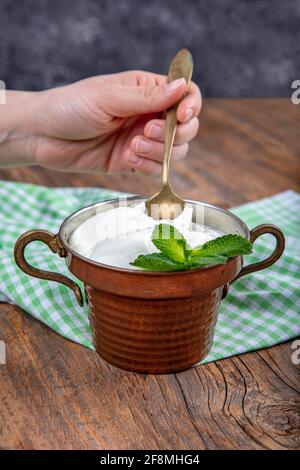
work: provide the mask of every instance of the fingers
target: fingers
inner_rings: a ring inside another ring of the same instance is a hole
[[[161,163],[163,159],[165,131],[165,120],[159,119],[153,119],[144,125],[144,136],[139,133],[132,138],[130,142],[130,148],[125,155],[125,165],[145,173],[161,174]],[[175,161],[183,159],[187,155],[188,149],[188,142],[194,138],[197,133],[199,125],[198,118],[192,118],[189,122],[177,125],[177,128],[174,145],[172,153],[172,157]],[[140,132],[143,130],[140,127]],[[156,163],[154,166],[152,162]]]
[[[190,121],[182,124],[178,124],[175,137],[174,144],[179,145],[188,142],[194,138],[197,134],[199,126],[199,121],[197,117],[193,117]],[[144,134],[148,139],[160,142],[164,142],[165,138],[165,120],[159,119],[154,119],[147,122],[144,128]]]
[[[164,144],[152,141],[148,141],[142,136],[137,136],[132,141],[130,148],[126,151],[124,161],[125,159],[125,165],[147,174],[161,174],[161,163],[163,159]],[[185,144],[179,145],[173,147],[172,156],[172,160],[180,160],[184,158],[188,151],[188,145],[186,142]],[[143,147],[144,143],[140,143],[144,140],[151,144],[147,149]]]
[[[186,122],[199,115],[201,109],[202,103],[201,93],[199,87],[193,82],[191,82],[187,96],[185,97],[179,105],[177,111],[177,118],[179,122]]]
[[[135,153],[136,155],[160,162],[163,160],[164,147],[164,143],[151,140],[144,137],[140,135],[133,138],[130,145],[131,151]],[[186,156],[188,149],[188,145],[189,144],[185,143],[180,145],[174,145],[172,152],[172,158],[176,161],[182,159]]]
[[[153,160],[148,159],[138,155],[130,149],[126,152],[125,159],[126,165],[129,167],[146,174],[157,175],[161,175],[162,170],[162,166],[161,163],[159,163]]]
[[[104,75],[101,76],[101,80],[105,80],[106,82],[111,83],[133,86],[156,86],[161,85],[167,83],[168,78],[167,75],[160,74],[142,70],[131,70],[127,71]]]
[[[185,89],[186,83],[183,77],[170,83],[160,85],[142,86],[131,86],[115,84],[103,86],[102,91],[99,95],[99,107],[104,109],[110,115],[117,117],[127,117],[142,114],[146,114],[154,112],[160,112],[164,111],[177,102],[183,94]]]

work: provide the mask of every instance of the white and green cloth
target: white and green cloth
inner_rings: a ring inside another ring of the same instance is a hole
[[[233,284],[226,299],[222,302],[212,350],[204,362],[208,362],[277,344],[300,335],[300,195],[292,191],[286,191],[275,196],[255,202],[242,205],[232,210],[237,215],[251,228],[262,223],[272,223],[278,225],[284,232],[286,239],[286,250],[281,259],[268,269],[245,276]],[[65,337],[89,348],[93,348],[91,332],[88,319],[88,306],[79,307],[71,290],[63,285],[31,277],[25,274],[16,266],[13,256],[14,243],[20,234],[29,229],[38,228],[57,233],[61,223],[69,214],[86,205],[103,200],[119,197],[120,193],[94,188],[58,188],[52,189],[41,186],[10,182],[0,181],[0,300],[16,304],[28,313]],[[34,242],[27,247],[26,255],[30,263],[40,268],[62,273],[72,278],[63,260],[55,255],[41,242]],[[273,236],[265,235],[257,240],[254,245],[254,254],[246,257],[245,264],[257,261],[269,255],[274,246]]]

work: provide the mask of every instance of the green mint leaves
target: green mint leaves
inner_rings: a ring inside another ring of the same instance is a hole
[[[175,271],[185,269],[189,269],[183,263],[179,263],[166,256],[161,253],[153,253],[148,255],[141,255],[137,257],[135,261],[131,264],[135,266],[144,268],[148,270],[165,272],[170,271]]]
[[[180,232],[174,227],[170,225],[166,224],[159,224],[154,228],[151,239],[153,243],[160,251],[164,255],[179,263],[185,263],[186,259],[186,250],[188,249],[186,241]]]
[[[220,256],[231,257],[240,255],[249,254],[252,252],[252,246],[251,242],[240,236],[235,234],[228,234],[230,235],[225,235],[205,243],[203,246],[195,247],[192,251],[194,256],[200,255],[201,256]]]
[[[183,236],[176,228],[168,224],[159,224],[154,229],[152,235],[152,241],[161,253],[154,253],[146,255],[139,255],[131,265],[143,268],[147,270],[165,272],[183,270],[204,266],[221,264],[225,264],[230,257],[249,254],[252,252],[252,243],[239,235],[233,234],[226,235],[219,237],[193,249],[190,248]]]

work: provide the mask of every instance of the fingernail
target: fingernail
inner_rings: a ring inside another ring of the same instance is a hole
[[[135,165],[140,161],[140,157],[135,154],[136,153],[130,152],[129,154],[128,161],[133,164]]]
[[[136,146],[136,153],[146,153],[150,152],[151,148],[152,147],[150,142],[144,139],[138,139]]]
[[[185,114],[184,122],[185,122],[191,119],[194,113],[193,109],[191,108],[187,108]]]
[[[174,91],[174,89],[175,89],[182,85],[185,81],[185,79],[183,78],[179,78],[165,85],[165,90],[168,92]]]
[[[163,137],[163,128],[160,126],[156,124],[152,124],[149,130],[149,137],[155,138],[159,138]]]

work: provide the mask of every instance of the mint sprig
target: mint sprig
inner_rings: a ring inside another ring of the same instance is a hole
[[[177,262],[182,263],[186,263],[186,250],[191,248],[189,248],[186,241],[183,236],[174,226],[167,224],[159,224],[153,230],[151,239],[154,245],[166,256]]]
[[[131,264],[135,266],[143,268],[147,270],[164,272],[173,271],[185,270],[198,267],[221,264],[225,264],[230,257],[249,254],[252,252],[252,243],[241,236],[234,234],[230,234],[219,237],[193,249],[190,248],[182,234],[174,226],[167,224],[159,224],[154,228],[151,240],[161,253],[154,253],[138,256]]]
[[[209,265],[225,264],[227,262],[228,258],[224,256],[207,256],[195,255],[191,255],[189,259],[190,268],[191,267],[197,267]]]
[[[184,263],[180,263],[168,257],[161,253],[153,253],[151,254],[138,256],[135,261],[131,264],[138,267],[153,271],[162,271],[160,272],[175,271],[189,268]]]
[[[217,238],[207,242],[203,246],[196,247],[192,250],[193,256],[198,256],[199,253],[201,257],[202,256],[222,256],[231,257],[251,253],[252,249],[252,245],[250,241],[236,234],[229,234]]]

